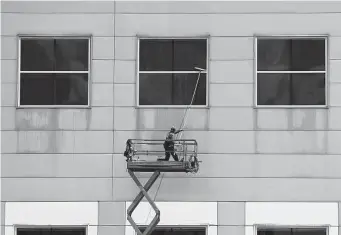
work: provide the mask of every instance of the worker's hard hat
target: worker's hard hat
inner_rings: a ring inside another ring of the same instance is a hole
[[[175,131],[175,127],[173,127],[175,126],[171,127],[171,131]]]

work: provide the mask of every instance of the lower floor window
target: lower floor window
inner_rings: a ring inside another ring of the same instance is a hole
[[[72,74],[52,73],[46,74],[22,73],[20,76],[20,105],[88,105],[88,73],[80,74]]]
[[[157,228],[150,234],[153,235],[206,235],[206,229],[204,228],[174,228],[168,227],[170,228]],[[144,230],[145,229],[141,229],[142,233]]]
[[[16,234],[19,235],[86,235],[86,228],[18,228]]]
[[[327,229],[325,228],[258,228],[257,231],[257,235],[327,235]]]

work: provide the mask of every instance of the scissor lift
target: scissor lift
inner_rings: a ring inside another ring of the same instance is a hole
[[[137,233],[137,235],[149,235],[160,221],[160,212],[153,200],[148,194],[148,191],[152,186],[160,175],[160,172],[174,172],[197,173],[199,169],[199,162],[197,158],[197,144],[196,140],[190,139],[186,139],[174,140],[175,148],[177,154],[179,158],[179,161],[174,161],[171,156],[170,161],[160,161],[159,158],[164,156],[166,152],[163,147],[164,140],[129,139],[126,143],[126,150],[124,154],[127,159],[127,170],[131,177],[139,188],[140,192],[133,201],[127,210],[127,219],[133,227]],[[133,212],[144,197],[145,197],[152,207],[156,214],[152,221],[142,233],[137,225],[132,218],[132,214]],[[136,172],[154,172],[144,187],[140,182],[134,173]]]

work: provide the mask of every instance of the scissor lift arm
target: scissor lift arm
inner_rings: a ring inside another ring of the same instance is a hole
[[[126,150],[124,154],[127,159],[127,166],[128,172],[131,177],[139,188],[140,192],[135,198],[127,210],[127,219],[135,230],[138,235],[150,235],[159,222],[160,220],[160,212],[153,200],[148,194],[149,190],[156,181],[160,175],[160,172],[189,172],[196,173],[199,168],[199,162],[197,158],[197,142],[194,140],[175,140],[175,145],[181,148],[181,151],[176,151],[182,161],[159,161],[151,159],[153,157],[158,157],[160,154],[166,152],[159,149],[163,144],[164,140],[145,140],[129,139],[126,144]],[[156,215],[143,233],[132,218],[132,214],[144,197],[145,197],[152,207]],[[144,186],[139,181],[134,172],[153,172],[153,174]],[[139,157],[147,157],[147,160],[140,160]]]
[[[129,207],[127,211],[127,219],[131,224],[137,233],[139,235],[149,235],[159,222],[160,220],[160,212],[156,205],[152,199],[148,194],[149,189],[150,189],[160,175],[160,171],[155,171],[144,187],[142,185],[134,173],[130,170],[128,170],[129,173],[131,177],[140,189],[140,192]],[[156,214],[154,218],[143,233],[141,231],[137,225],[132,218],[132,214],[133,212],[144,197],[145,197],[152,207]]]

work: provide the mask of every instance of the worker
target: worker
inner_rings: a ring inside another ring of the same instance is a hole
[[[174,143],[174,139],[175,135],[179,133],[184,130],[180,130],[176,131],[175,127],[172,127],[170,131],[167,134],[166,139],[163,145],[165,150],[165,159],[157,159],[160,161],[169,161],[170,157],[171,154],[172,156],[175,161],[179,161],[179,159],[176,153],[175,154]]]
[[[132,155],[133,157],[134,150],[132,146],[132,142],[131,140],[127,140],[126,145],[126,149],[124,153],[124,155],[127,159],[127,161],[132,160]]]

